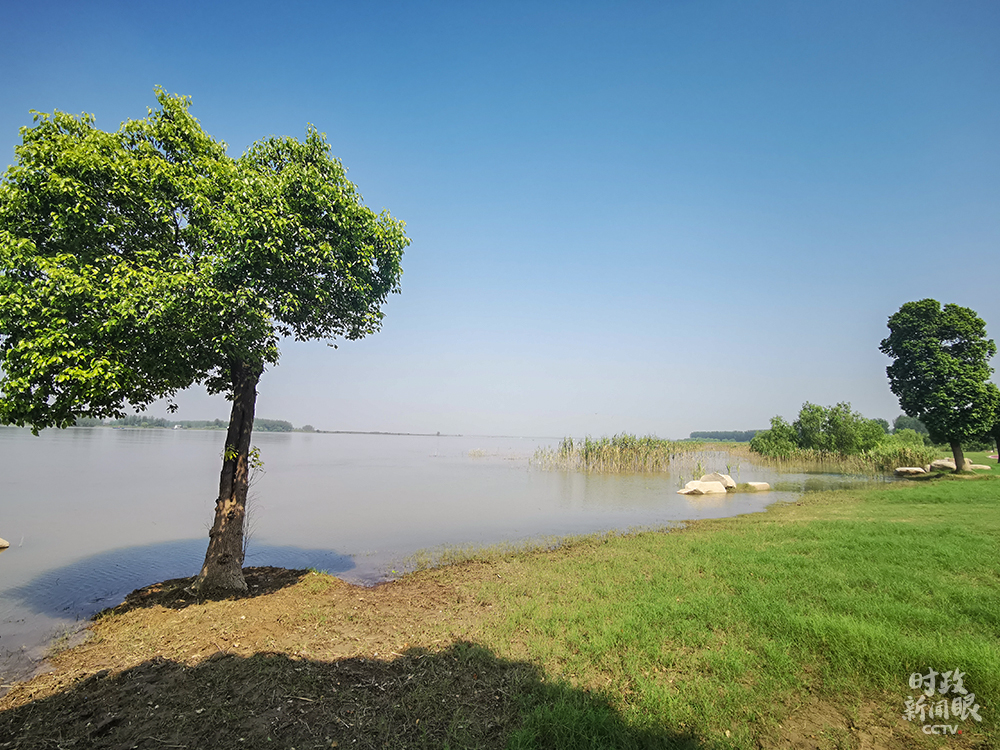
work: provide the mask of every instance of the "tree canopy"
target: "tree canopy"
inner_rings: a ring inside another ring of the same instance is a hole
[[[808,450],[846,455],[858,454],[870,450],[883,440],[887,432],[888,423],[883,420],[866,418],[856,411],[852,411],[850,403],[843,402],[831,407],[824,407],[806,402],[801,408],[797,419],[790,425],[780,416],[772,417],[770,430],[759,432],[750,442],[751,449],[763,455],[778,457],[787,457],[797,450]]]
[[[205,383],[212,392],[229,392],[234,359],[255,370],[277,362],[279,336],[307,339],[362,336],[379,329],[382,300],[398,288],[401,252],[406,243],[402,223],[366,208],[321,134],[311,127],[304,141],[272,137],[256,143],[240,158],[227,157],[225,144],[212,140],[189,113],[189,99],[156,92],[161,108],[142,120],[127,120],[116,133],[96,129],[93,117],[35,113],[35,127],[22,129],[23,141],[0,186],[0,332],[3,336],[0,420],[37,427],[67,426],[74,416],[123,417],[125,404],[142,407],[193,383]]]
[[[943,305],[932,298],[906,303],[888,319],[889,335],[880,343],[880,350],[894,360],[887,370],[890,388],[898,398],[905,414],[921,421],[934,442],[950,442],[955,458],[957,472],[964,466],[962,443],[989,434],[1000,420],[1000,390],[988,379],[993,371],[989,363],[997,350],[995,343],[986,337],[986,325],[973,310],[953,304]]]
[[[71,426],[77,418],[118,417],[198,382],[233,401],[215,524],[200,582],[207,588],[241,588],[243,505],[257,382],[265,367],[278,363],[280,339],[357,339],[380,329],[387,294],[399,291],[402,252],[408,243],[402,222],[367,208],[321,133],[309,126],[304,140],[273,136],[254,143],[241,157],[228,157],[225,144],[210,138],[189,111],[190,99],[156,91],[159,108],[108,133],[95,127],[93,116],[34,113],[34,126],[21,128],[22,141],[0,187],[0,422],[40,428]],[[211,559],[228,567],[228,576],[211,577]],[[227,539],[224,550],[212,558],[216,540]]]
[[[904,414],[898,416],[894,419],[892,428],[894,433],[909,429],[923,435],[929,435],[927,428],[919,419]]]

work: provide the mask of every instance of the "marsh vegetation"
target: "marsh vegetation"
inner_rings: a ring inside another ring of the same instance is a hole
[[[799,467],[803,470],[815,470],[854,474],[886,474],[901,466],[925,466],[939,454],[939,450],[926,444],[924,436],[913,429],[898,429],[891,433],[885,420],[869,419],[852,410],[850,404],[845,402],[829,407],[824,407],[807,402],[802,406],[797,419],[790,424],[780,416],[772,417],[770,428],[755,435],[746,448],[736,449],[745,454],[752,453],[769,465],[777,467]]]
[[[876,477],[892,473],[898,466],[923,466],[943,453],[941,449],[925,444],[922,436],[909,429],[888,435],[879,429],[878,436],[856,450],[836,444],[821,446],[814,443],[802,444],[795,428],[776,416],[771,430],[761,431],[749,442],[701,442],[692,440],[674,441],[651,436],[639,437],[628,434],[597,438],[564,438],[558,446],[538,448],[531,463],[542,468],[607,474],[668,473],[681,477],[697,479],[703,473],[718,471],[737,476],[740,466],[752,465],[783,473],[824,473]]]
[[[665,472],[670,470],[671,463],[680,456],[699,450],[703,443],[674,441],[651,436],[639,437],[625,433],[609,437],[594,439],[588,436],[582,439],[564,438],[557,448],[542,447],[536,451],[533,458],[533,464],[546,468],[578,470],[586,472],[613,473]]]

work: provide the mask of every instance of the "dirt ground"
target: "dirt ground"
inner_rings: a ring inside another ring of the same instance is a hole
[[[98,615],[84,644],[51,657],[51,670],[13,688],[0,701],[0,748],[441,747],[444,740],[465,747],[502,747],[518,712],[516,702],[528,681],[541,679],[534,666],[501,660],[463,639],[469,621],[457,589],[430,574],[366,589],[307,571],[258,568],[245,570],[251,596],[242,599],[200,602],[184,591],[193,579],[172,580],[133,592],[111,617]]]
[[[552,682],[537,665],[501,657],[475,643],[475,634],[490,610],[466,593],[479,577],[490,574],[487,563],[470,563],[421,573],[372,588],[354,586],[320,573],[269,568],[247,568],[248,597],[221,601],[198,601],[184,590],[194,579],[171,580],[133,592],[121,606],[96,619],[84,644],[53,655],[50,670],[16,686],[0,699],[0,748],[380,748],[504,748],[532,696],[554,696]],[[901,718],[868,708],[851,717],[837,707],[814,702],[795,710],[765,747],[876,750],[932,746]],[[618,747],[716,747],[688,735],[652,736],[638,732]],[[948,747],[973,747],[966,738],[949,738]]]

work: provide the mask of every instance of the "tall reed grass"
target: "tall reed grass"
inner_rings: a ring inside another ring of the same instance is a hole
[[[830,473],[876,477],[891,473],[900,466],[925,466],[937,457],[939,452],[932,447],[886,441],[861,454],[851,455],[813,450],[795,450],[788,456],[770,457],[752,451],[747,443],[709,444],[690,441],[673,441],[652,436],[638,437],[629,433],[610,437],[574,439],[569,437],[563,439],[557,448],[539,448],[530,463],[545,469],[570,470],[592,473],[631,473],[670,472],[683,478],[689,474],[695,479],[710,471],[723,471],[731,475],[737,473],[741,463],[770,468],[782,473]]]
[[[621,434],[608,438],[593,439],[588,436],[582,439],[564,438],[557,449],[547,448],[537,449],[531,463],[547,468],[606,473],[669,472],[671,462],[681,455],[702,449],[703,445],[699,443],[673,441],[652,436],[639,437],[628,434]]]

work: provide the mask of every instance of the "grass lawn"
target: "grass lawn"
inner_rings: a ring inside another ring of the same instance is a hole
[[[418,573],[369,590],[324,575],[275,572],[260,579],[255,597],[220,602],[190,600],[179,581],[151,588],[97,621],[86,644],[54,656],[52,673],[15,686],[0,702],[0,747],[199,747],[822,748],[997,747],[1000,696],[1000,480],[988,476],[887,484],[883,488],[811,494],[760,514],[692,523],[682,531],[588,538],[549,552],[503,555]],[[902,718],[905,700],[919,695],[908,683],[911,673],[959,671],[981,718],[928,720],[962,730],[960,735],[933,738]]]
[[[991,455],[997,455],[993,452],[977,451],[970,451],[963,454],[970,459],[972,463],[976,464],[989,466],[991,473],[1000,475],[1000,468],[998,468],[998,461],[994,458],[990,458]],[[985,473],[985,471],[981,471],[977,473]]]
[[[640,535],[494,565],[495,576],[483,584],[478,597],[498,610],[486,644],[544,664],[546,674],[601,692],[629,724],[655,736],[687,728],[697,737],[741,747],[782,742],[789,717],[807,725],[810,713],[827,714],[833,731],[824,739],[829,746],[852,746],[848,734],[838,740],[836,726],[848,728],[874,713],[889,718],[902,714],[910,673],[961,669],[983,707],[1000,703],[1000,482],[954,480],[902,485],[864,493],[846,491],[807,496],[802,504],[772,508],[769,513],[695,524],[681,533]],[[550,708],[542,706],[538,726],[529,721],[523,732],[543,738]],[[970,723],[964,730],[982,739],[995,728]]]

